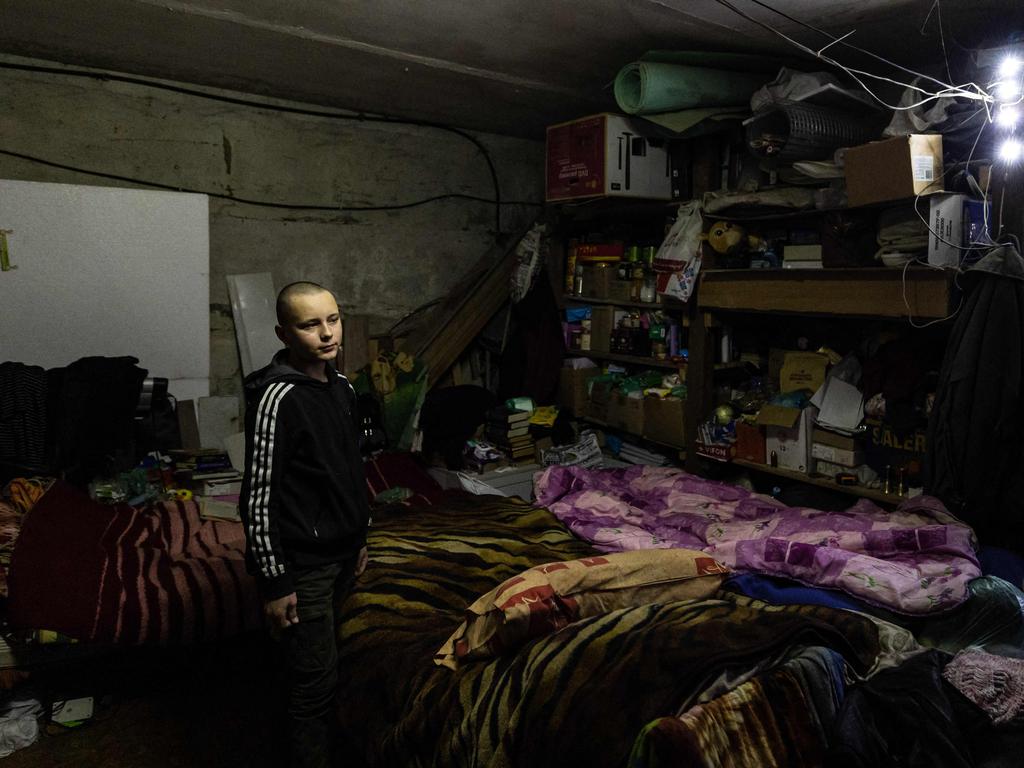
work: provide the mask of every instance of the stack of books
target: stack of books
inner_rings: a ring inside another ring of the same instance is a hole
[[[242,474],[232,466],[227,452],[215,450],[200,450],[198,451],[171,451],[172,457],[175,461],[175,479],[181,486],[190,488],[195,494],[203,496],[237,496],[241,489]]]
[[[530,432],[529,420],[531,415],[529,411],[510,409],[505,406],[501,406],[488,412],[485,433],[485,438],[506,454],[511,464],[530,462],[534,460],[535,449],[534,440]]]

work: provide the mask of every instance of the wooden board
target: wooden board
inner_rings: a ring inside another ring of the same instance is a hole
[[[701,274],[697,301],[702,310],[721,310],[899,318],[908,317],[908,305],[914,318],[943,318],[949,314],[950,277],[947,272],[924,268],[907,269],[905,284],[902,269],[870,268],[864,269],[780,270],[708,270]]]
[[[369,339],[369,318],[364,315],[352,315],[344,317],[343,324],[343,342],[341,368],[343,373],[353,373],[363,368],[371,361]]]
[[[510,278],[516,258],[515,249],[518,243],[529,230],[532,223],[515,236],[504,239],[491,250],[449,294],[444,300],[424,315],[415,328],[408,335],[406,348],[416,357],[423,360],[428,370],[428,382],[431,386],[439,380],[509,298]]]
[[[879,490],[856,486],[841,485],[823,476],[814,476],[782,468],[775,467],[742,459],[733,459],[731,463],[753,470],[828,489],[850,495],[870,499],[876,502],[895,506],[906,499],[895,494],[886,494]]]

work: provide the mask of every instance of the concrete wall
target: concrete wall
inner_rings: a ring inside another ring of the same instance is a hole
[[[339,205],[340,211],[281,210],[210,198],[210,239],[211,394],[236,394],[240,389],[240,368],[225,278],[226,274],[271,271],[276,287],[301,278],[318,281],[335,290],[346,313],[373,315],[371,330],[379,331],[420,305],[444,293],[494,243],[494,205],[460,200],[436,202],[402,211],[344,212],[344,206],[392,205],[452,192],[493,199],[492,182],[483,156],[472,143],[449,132],[422,127],[333,120],[233,105],[136,85],[0,69],[0,148],[73,166],[195,190],[275,202]],[[504,200],[542,200],[543,143],[485,134],[476,134],[492,155]],[[121,186],[132,184],[45,166],[0,154],[0,178]],[[536,214],[536,207],[502,207],[503,231],[520,227]],[[144,311],[145,297],[139,296],[138,311]],[[26,62],[22,59],[0,57],[0,61]]]

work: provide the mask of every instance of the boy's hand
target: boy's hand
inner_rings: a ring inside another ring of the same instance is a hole
[[[359,577],[365,570],[368,562],[368,551],[365,545],[360,551],[357,558],[357,562],[354,573],[355,577]]]
[[[294,592],[286,596],[273,600],[269,600],[264,603],[264,614],[272,629],[278,630],[286,628],[291,625],[299,623],[297,611],[297,598]]]

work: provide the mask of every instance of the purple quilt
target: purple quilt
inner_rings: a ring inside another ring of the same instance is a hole
[[[968,583],[981,574],[976,556],[973,530],[948,513],[938,500],[927,496],[905,501],[897,511],[886,511],[864,499],[841,513],[788,507],[773,499],[730,484],[706,480],[677,469],[636,466],[622,469],[600,470],[555,466],[535,476],[536,503],[548,507],[573,533],[605,551],[680,547],[703,550],[734,570],[788,577],[813,586],[838,589],[876,605],[907,614],[935,613],[955,607],[968,597]]]

